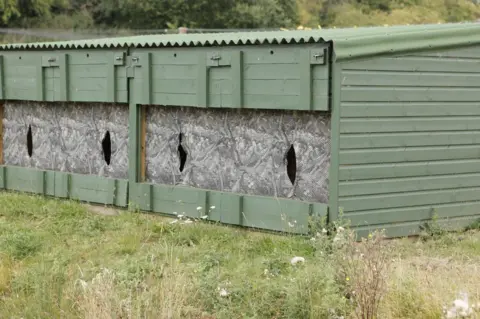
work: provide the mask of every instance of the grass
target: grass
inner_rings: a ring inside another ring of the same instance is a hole
[[[190,224],[170,224],[171,219],[131,212],[122,212],[114,217],[93,213],[89,207],[73,202],[9,193],[0,193],[0,318],[7,318],[223,318],[353,318],[354,308],[344,292],[344,283],[338,280],[338,259],[331,254],[326,240],[268,234],[198,222]],[[380,305],[381,318],[441,318],[442,306],[453,301],[459,291],[467,291],[471,301],[480,301],[480,233],[476,229],[463,233],[446,234],[428,239],[407,239],[388,241],[388,249],[392,263],[388,276],[388,290]],[[289,261],[295,256],[305,257],[305,263],[292,266]]]

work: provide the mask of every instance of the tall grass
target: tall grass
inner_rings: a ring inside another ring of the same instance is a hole
[[[373,247],[380,249],[366,259],[374,263],[388,258],[390,265],[379,277],[386,286],[378,300],[378,318],[440,318],[443,305],[450,303],[460,290],[468,292],[471,299],[480,301],[479,289],[480,271],[475,267],[480,261],[480,234],[474,231],[462,235],[462,240],[453,245],[456,234],[448,234],[428,240],[388,242],[388,249],[384,249],[385,242],[374,237],[363,244],[346,239],[339,247],[335,230],[330,236],[320,230],[312,239],[290,235],[283,236],[197,222],[190,224],[170,224],[170,219],[124,211],[112,217],[93,213],[89,207],[77,203],[9,193],[0,193],[0,318],[247,318],[353,318],[362,304],[344,280],[342,256],[353,257]],[[348,282],[360,285],[376,282],[357,271]],[[289,262],[295,256],[305,257],[305,262],[293,265]],[[375,300],[375,294],[365,294],[366,300]],[[355,269],[368,270],[361,261]],[[458,275],[463,268],[469,273]]]

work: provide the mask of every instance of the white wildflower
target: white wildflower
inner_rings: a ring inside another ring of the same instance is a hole
[[[188,219],[184,221],[184,224],[189,224],[193,223],[193,221],[189,219]]]
[[[339,228],[338,226],[338,232],[343,232],[345,229],[344,228],[340,226]]]
[[[210,209],[212,209],[212,210],[216,208],[215,206],[211,206]]]
[[[301,257],[295,257],[291,259],[291,264],[294,265],[295,265],[300,262],[300,263],[304,263],[305,262],[305,258]]]
[[[445,317],[449,319],[452,318],[465,318],[471,315],[473,312],[472,308],[469,307],[468,299],[468,295],[467,294],[462,292],[463,293],[459,293],[459,297],[453,302],[452,306],[449,310],[444,309]]]
[[[174,220],[170,222],[170,224],[174,224],[178,222],[178,220]]]
[[[324,228],[323,227],[322,232],[323,234],[327,234],[327,230]]]
[[[200,218],[204,220],[208,218],[208,215],[205,215]]]
[[[228,291],[224,288],[222,288],[219,293],[221,297],[227,297],[229,295]]]
[[[196,210],[201,210],[203,208],[200,206],[196,208],[198,209]]]
[[[293,223],[289,222],[288,223],[289,227],[292,228],[295,226]]]
[[[314,238],[313,236],[310,240],[310,241],[315,242],[316,240],[315,236]]]
[[[176,216],[180,219],[181,219],[186,215],[180,214]]]

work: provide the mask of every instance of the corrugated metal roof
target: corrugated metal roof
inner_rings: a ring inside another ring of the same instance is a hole
[[[414,25],[408,26],[374,27],[286,31],[196,34],[153,35],[126,37],[117,37],[101,39],[32,43],[7,44],[0,46],[0,50],[55,49],[115,48],[126,47],[183,47],[206,46],[248,45],[257,44],[285,44],[333,42],[336,59],[344,59],[391,52],[398,52],[432,48],[447,47],[480,43],[480,23],[459,23],[456,24]]]

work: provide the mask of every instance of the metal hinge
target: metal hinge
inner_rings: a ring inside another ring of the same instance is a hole
[[[127,55],[126,58],[126,77],[129,78],[134,78],[135,76],[135,68],[139,67],[141,66],[140,62],[141,62],[139,57],[135,55],[133,56]]]
[[[322,49],[316,49],[310,50],[310,63],[312,64],[321,65],[325,64],[326,60],[326,49],[324,48]]]

